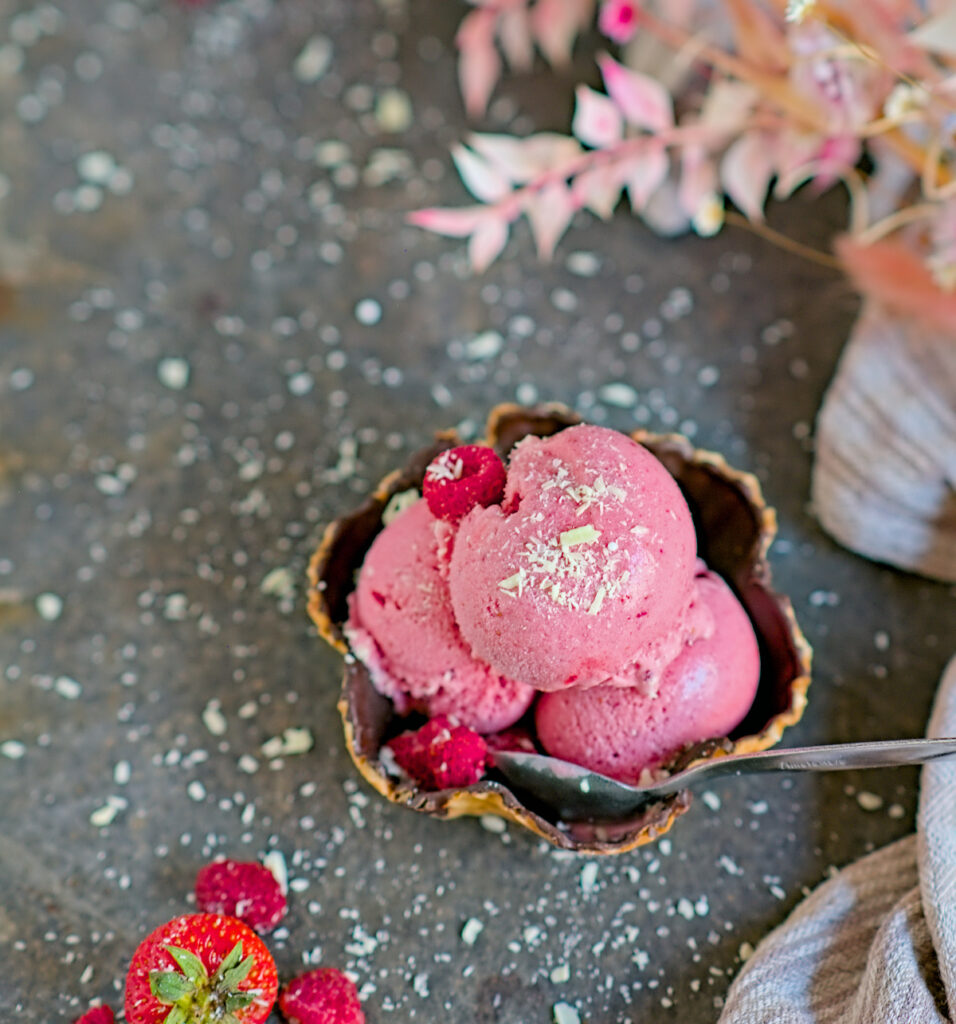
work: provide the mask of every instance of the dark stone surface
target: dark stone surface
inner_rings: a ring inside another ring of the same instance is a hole
[[[280,849],[295,881],[290,918],[271,943],[286,976],[314,957],[355,971],[371,1020],[548,1022],[554,1002],[570,1002],[590,1024],[636,1020],[713,1021],[746,942],[754,945],[828,870],[912,829],[916,771],[727,781],[683,818],[665,842],[613,860],[575,860],[516,832],[493,834],[476,821],[437,822],[381,802],[357,777],[344,752],[334,705],[341,667],[307,622],[302,599],[304,565],[321,528],[443,425],[478,423],[500,399],[556,398],[618,428],[682,429],[760,478],[781,519],[773,569],[817,651],[810,706],[791,743],[920,734],[952,634],[952,605],[946,588],[857,559],[822,535],[807,507],[812,422],[856,308],[840,278],[731,228],[714,240],[658,240],[622,211],[610,224],[577,224],[550,266],[538,263],[521,228],[501,262],[479,279],[465,274],[460,246],[403,226],[403,213],[422,204],[466,202],[446,151],[466,130],[455,85],[452,36],[461,8],[428,0],[347,3],[247,0],[205,8],[120,0],[7,4],[0,7],[0,638],[0,903],[0,1017],[28,1021],[71,1019],[95,996],[118,1006],[125,965],[139,937],[186,906],[196,868],[216,852],[248,857]],[[511,81],[484,127],[519,130],[566,125],[568,98],[540,75]],[[800,197],[771,213],[775,225],[821,247],[840,225],[840,199]],[[372,110],[387,87],[404,91],[416,118],[404,135],[382,134]],[[296,56],[317,33],[333,46],[327,73],[310,85],[291,73]],[[123,169],[102,195],[82,187],[78,158],[101,149]],[[260,746],[290,726],[312,730],[312,751],[270,762]],[[398,179],[371,185],[367,166],[381,148],[400,149]],[[492,359],[471,359],[462,339],[497,329],[504,343]],[[600,273],[587,279],[568,270],[571,251],[600,253]],[[638,392],[634,404],[608,405],[601,387],[623,380]],[[184,388],[165,386],[160,368],[171,357],[189,364]],[[359,323],[355,305],[368,297],[381,304],[380,323]],[[63,599],[60,617],[44,619],[35,608],[42,592]],[[215,700],[227,727],[213,736],[201,716]],[[855,799],[861,789],[883,797],[882,808],[867,813]],[[459,937],[470,917],[485,924],[473,947]],[[96,812],[114,800],[115,820],[97,827]]]

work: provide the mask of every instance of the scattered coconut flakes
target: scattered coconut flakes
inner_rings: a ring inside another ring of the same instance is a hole
[[[281,891],[284,896],[288,891],[288,872],[286,860],[283,853],[280,850],[274,849],[269,851],[263,856],[262,861],[263,865],[272,873],[279,885]]]
[[[559,542],[562,548],[577,546],[583,544],[588,544],[596,542],[601,534],[591,523],[562,532],[559,536]]]
[[[581,1020],[579,1012],[574,1007],[567,1003],[563,1002],[555,1003],[552,1009],[554,1024],[580,1024]]]
[[[295,592],[295,582],[296,578],[291,568],[287,567],[277,567],[269,572],[263,579],[260,585],[260,589],[262,593],[288,599],[293,597]]]
[[[582,869],[580,877],[580,885],[582,890],[586,893],[593,893],[597,890],[598,865],[596,861],[589,861]]]
[[[487,330],[476,335],[464,344],[464,351],[467,358],[474,360],[482,360],[491,359],[499,353],[504,343],[504,338],[499,332],[492,330]]]
[[[557,984],[561,984],[567,982],[570,978],[570,966],[566,963],[562,963],[553,968],[549,976],[552,983]]]
[[[221,710],[221,705],[219,699],[211,699],[205,707],[201,715],[204,724],[209,732],[215,736],[222,736],[227,730],[227,721]]]
[[[126,809],[128,802],[125,798],[114,795],[111,795],[106,798],[106,802],[104,805],[92,812],[89,818],[90,823],[96,827],[105,827],[111,824],[122,810]]]
[[[191,371],[190,364],[182,357],[168,357],[160,360],[157,366],[157,377],[162,385],[171,390],[182,390],[187,386]]]
[[[398,133],[403,132],[409,128],[413,120],[413,110],[411,101],[407,93],[403,90],[392,87],[382,91],[376,103],[374,112],[376,120],[381,131],[389,133]]]
[[[741,961],[745,962],[754,954],[754,946],[750,943],[745,941],[740,944],[738,952]]]
[[[312,749],[314,742],[314,737],[308,728],[289,727],[284,729],[282,735],[272,737],[263,743],[260,749],[265,757],[270,760],[286,756],[290,756],[305,753]]]
[[[480,815],[479,821],[481,826],[486,830],[492,833],[501,834],[505,832],[507,828],[507,824],[505,820],[495,815],[488,814]]]
[[[114,783],[121,786],[128,784],[131,778],[131,766],[129,760],[121,760],[114,765],[113,774]]]
[[[27,748],[22,742],[18,740],[11,739],[0,743],[0,754],[12,760],[18,760],[24,756]]]
[[[90,183],[97,185],[104,185],[108,184],[116,169],[116,162],[112,155],[105,151],[100,150],[84,153],[77,161],[77,170],[80,177]]]
[[[258,771],[259,763],[255,758],[248,754],[243,754],[238,758],[237,767],[246,774],[253,774]]]
[[[634,388],[624,382],[612,382],[598,388],[598,397],[605,403],[620,408],[630,408],[638,402],[639,396]]]
[[[200,780],[192,780],[187,786],[186,791],[189,798],[196,802],[200,802],[206,798],[207,792],[205,787]]]
[[[601,257],[596,253],[588,251],[575,251],[568,254],[565,263],[567,270],[577,276],[590,278],[596,276],[600,271],[602,264]]]
[[[710,810],[715,812],[720,810],[721,804],[720,797],[715,793],[711,791],[704,791],[701,795],[701,799]]]
[[[382,514],[382,519],[383,525],[387,525],[403,511],[417,501],[420,496],[417,489],[412,488],[392,495],[385,507]]]
[[[693,905],[690,900],[685,897],[680,899],[677,904],[676,909],[677,913],[686,920],[692,920],[695,915]]]
[[[887,815],[892,819],[901,819],[905,814],[905,809],[900,803],[892,803],[887,809]]]
[[[330,65],[333,52],[332,43],[328,37],[321,35],[316,35],[309,39],[293,63],[293,74],[302,83],[312,83],[320,79]]]
[[[66,699],[75,700],[81,696],[82,692],[82,687],[76,680],[66,676],[59,676],[54,683],[54,689],[58,694]]]
[[[416,974],[413,979],[413,989],[421,998],[426,999],[430,993],[427,973],[422,972]]]
[[[465,923],[461,931],[461,938],[464,943],[469,946],[473,946],[484,928],[483,922],[475,918],[469,918]]]
[[[358,301],[354,309],[354,314],[359,323],[365,326],[373,326],[379,323],[382,317],[382,306],[377,300],[367,297]]]
[[[862,791],[857,794],[857,801],[860,807],[864,810],[870,812],[876,811],[882,808],[884,802],[882,797],[875,793],[867,791]]]
[[[60,617],[63,609],[63,600],[59,595],[50,592],[46,592],[38,595],[35,601],[35,606],[37,611],[41,618],[47,621],[54,621]]]

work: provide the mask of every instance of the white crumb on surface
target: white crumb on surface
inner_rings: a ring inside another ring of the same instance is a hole
[[[0,743],[0,754],[11,760],[19,760],[26,754],[26,746],[20,740],[10,739]]]
[[[170,390],[183,390],[189,382],[191,370],[190,365],[183,357],[168,357],[160,360],[157,366],[157,376],[161,385]]]
[[[870,812],[874,812],[882,808],[884,802],[882,797],[875,793],[868,791],[859,791],[856,797],[858,805],[865,811]]]
[[[63,599],[57,594],[50,592],[45,592],[38,595],[35,601],[35,606],[40,617],[47,621],[55,621],[61,616],[63,608]]]
[[[565,1002],[555,1003],[552,1009],[553,1019],[554,1024],[581,1024],[581,1019],[579,1011],[571,1005]]]
[[[227,721],[221,710],[221,703],[217,698],[212,698],[206,704],[201,715],[203,723],[208,731],[214,736],[221,736],[225,734],[227,730]]]

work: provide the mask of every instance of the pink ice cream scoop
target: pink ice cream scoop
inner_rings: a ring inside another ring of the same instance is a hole
[[[698,600],[713,614],[713,629],[709,636],[700,635],[665,669],[655,696],[650,696],[642,685],[629,688],[610,686],[543,694],[536,707],[536,728],[539,740],[547,753],[630,783],[638,780],[643,770],[664,763],[685,744],[727,735],[742,721],[755,697],[760,671],[758,644],[749,618],[725,582],[712,572],[697,577]]]
[[[507,678],[475,659],[462,639],[454,619],[446,581],[451,529],[430,514],[424,501],[419,501],[399,514],[376,538],[365,559],[356,589],[350,599],[350,616],[344,630],[354,653],[366,666],[376,690],[393,700],[400,715],[416,709],[432,717],[442,713],[482,733],[505,729],[519,719],[529,706],[534,694],[531,687]]]
[[[676,482],[652,454],[627,436],[603,427],[585,425],[570,427],[549,438],[528,437],[512,451],[502,505],[473,509],[462,521],[455,539],[448,580],[455,620],[474,655],[504,675],[546,692],[621,681],[645,649],[659,651],[682,622],[692,594],[696,540],[691,514]]]

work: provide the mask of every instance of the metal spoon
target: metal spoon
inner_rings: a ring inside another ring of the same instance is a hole
[[[916,764],[956,754],[956,738],[871,741],[797,748],[720,757],[703,761],[651,785],[632,786],[566,761],[541,755],[510,751],[490,751],[494,765],[512,785],[547,805],[565,821],[625,819],[645,805],[693,786],[723,776],[762,772],[842,770]]]

